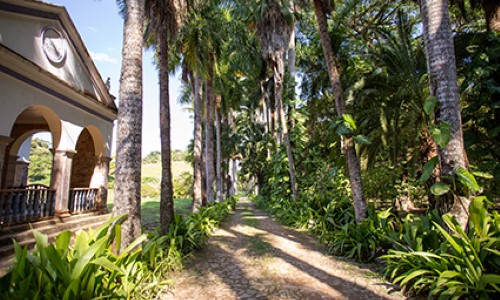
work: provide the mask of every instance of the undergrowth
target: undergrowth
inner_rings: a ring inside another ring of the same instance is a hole
[[[303,199],[298,203],[279,198],[268,198],[257,196],[252,199],[259,207],[279,218],[284,224],[300,228],[305,228],[318,237],[331,254],[348,258],[361,262],[370,262],[377,258],[385,262],[384,273],[387,278],[400,286],[408,295],[427,295],[431,298],[450,299],[496,299],[500,292],[500,217],[497,211],[488,212],[488,200],[484,197],[475,197],[471,204],[468,232],[464,232],[455,220],[448,214],[441,216],[435,211],[420,215],[409,214],[402,219],[390,210],[376,211],[373,207],[369,207],[369,217],[357,224],[354,220],[352,206],[347,198],[341,197],[322,207],[315,206],[314,201]]]
[[[160,291],[168,284],[169,272],[182,267],[183,259],[195,249],[204,245],[212,232],[227,214],[235,207],[236,199],[232,198],[225,202],[212,204],[200,209],[198,213],[189,215],[184,218],[180,215],[176,215],[167,235],[161,236],[158,229],[139,237],[125,249],[116,249],[114,245],[119,245],[121,236],[121,222],[125,219],[124,215],[111,218],[96,230],[78,231],[72,243],[70,231],[64,231],[57,236],[55,243],[48,243],[48,237],[33,230],[36,241],[35,249],[31,252],[15,243],[16,260],[14,264],[5,276],[0,279],[0,299],[92,299],[101,298],[124,299],[155,299],[161,295]]]

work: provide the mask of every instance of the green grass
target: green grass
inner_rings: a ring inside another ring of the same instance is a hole
[[[141,216],[143,224],[154,222],[159,222],[160,218],[160,197],[143,197],[141,203]],[[161,163],[156,163],[154,164],[146,164],[142,165],[142,178],[148,177],[161,179]],[[188,215],[191,211],[192,199],[174,199],[174,209],[177,214]],[[174,178],[185,172],[192,173],[192,168],[190,164],[184,161],[173,161],[172,168],[172,176]],[[114,190],[110,189],[108,192],[108,209],[111,211],[114,201]]]
[[[160,218],[160,197],[155,197],[153,198],[143,198],[141,202],[141,215],[142,223],[145,224],[155,222],[159,222]],[[174,199],[174,209],[176,213],[184,215],[188,215],[191,211],[192,199]],[[108,209],[111,211],[113,207],[113,202],[108,202]]]

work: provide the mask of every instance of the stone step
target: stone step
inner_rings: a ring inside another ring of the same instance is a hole
[[[75,215],[70,217],[60,218],[55,218],[33,223],[21,224],[5,228],[0,231],[0,247],[7,245],[11,245],[13,237],[18,243],[24,239],[33,237],[33,233],[32,230],[35,229],[41,233],[49,235],[49,234],[71,228],[80,225],[84,225],[91,224],[94,220],[107,219],[109,215],[93,213],[85,213],[87,214]]]
[[[79,230],[88,230],[90,227],[95,229],[105,222],[109,218],[108,214],[99,215],[93,214],[86,214],[84,215],[74,216],[69,218],[65,218],[65,222],[61,222],[53,223],[49,222],[42,226],[37,226],[37,230],[48,236],[49,242],[54,242],[56,237],[61,231],[68,230],[73,234]],[[11,232],[1,237],[0,256],[0,275],[1,277],[11,264],[15,256],[15,252],[12,239],[15,239],[21,247],[27,246],[30,251],[35,247],[35,239],[33,235],[32,229],[28,229],[22,228],[18,233]]]

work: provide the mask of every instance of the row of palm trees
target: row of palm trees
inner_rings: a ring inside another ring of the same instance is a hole
[[[181,0],[123,0],[118,2],[124,14],[124,40],[120,88],[115,185],[115,214],[128,213],[129,217],[122,226],[123,234],[122,244],[126,245],[140,233],[140,173],[142,102],[142,49],[145,45],[156,48],[160,82],[160,114],[162,169],[161,192],[161,229],[165,234],[173,217],[173,201],[170,140],[170,124],[168,76],[173,65],[182,65],[184,81],[189,90],[194,105],[194,140],[193,144],[194,166],[193,211],[206,203],[223,200],[224,182],[222,172],[222,123],[234,123],[234,111],[241,111],[239,99],[252,89],[243,88],[249,79],[260,84],[260,99],[251,105],[258,108],[250,116],[250,121],[263,123],[266,131],[276,138],[277,145],[283,143],[286,150],[292,200],[297,201],[299,192],[295,171],[295,165],[288,127],[293,124],[293,105],[284,105],[284,99],[294,99],[295,65],[295,36],[299,11],[308,5],[312,5],[331,87],[333,92],[336,116],[340,119],[348,118],[341,79],[342,70],[333,46],[343,41],[332,40],[329,23],[334,5],[344,5],[346,1],[315,0],[311,1],[285,0],[219,1]],[[467,159],[464,148],[452,35],[447,0],[421,0],[420,4],[428,70],[430,95],[435,96],[439,105],[435,123],[450,124],[450,142],[438,150],[442,178],[451,178],[454,171],[460,167],[467,168]],[[344,134],[342,138],[342,152],[346,159],[356,218],[358,222],[367,217],[366,202],[364,198],[360,164],[352,135]],[[467,219],[467,197],[452,201],[451,211],[464,225]],[[374,5],[372,11],[380,5],[379,1],[357,1]],[[292,79],[287,81],[285,62],[288,62],[288,73]],[[269,82],[273,86],[269,94],[266,86]],[[215,131],[216,148],[212,139]],[[494,16],[487,24],[494,24]],[[284,95],[284,86],[289,94]]]

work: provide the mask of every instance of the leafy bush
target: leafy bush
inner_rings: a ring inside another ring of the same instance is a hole
[[[115,239],[119,242],[121,226],[116,223],[122,220],[125,216],[118,216],[110,219],[96,230],[80,231],[75,236],[74,243],[70,246],[71,233],[66,230],[57,236],[55,244],[48,244],[48,237],[34,230],[36,245],[33,252],[29,253],[26,247],[22,248],[15,242],[16,261],[11,270],[1,279],[0,294],[2,299],[88,299],[98,297],[116,297],[121,298],[140,297],[144,289],[148,286],[149,293],[156,293],[166,282],[161,279],[140,260],[141,250],[135,250],[146,238],[145,234],[140,237],[118,255],[112,250]]]
[[[184,172],[180,174],[175,178],[174,179],[173,185],[174,191],[174,198],[190,198],[192,197],[193,189],[193,175],[188,172]]]
[[[149,177],[143,177],[141,180],[141,196],[144,197],[149,197],[151,198],[160,196],[160,184],[158,179],[157,178]]]
[[[390,212],[390,209],[383,211],[377,212],[371,207],[369,208],[370,216],[360,223],[356,223],[352,220],[331,233],[328,243],[328,250],[335,255],[342,256],[360,261],[370,261],[376,257],[381,255],[390,243],[387,237],[387,232],[395,231],[396,222],[395,215]]]
[[[484,203],[484,197],[477,197],[472,202],[469,209],[470,214],[469,223],[469,233],[464,232],[458,223],[449,215],[444,215],[442,219],[448,231],[441,225],[436,222],[432,222],[436,229],[436,233],[442,241],[439,247],[433,250],[417,251],[409,247],[401,250],[390,250],[388,254],[382,257],[387,263],[385,272],[395,283],[399,283],[405,290],[419,294],[427,291],[431,297],[452,298],[487,299],[495,294],[500,293],[500,255],[500,217],[498,213],[489,214]]]

